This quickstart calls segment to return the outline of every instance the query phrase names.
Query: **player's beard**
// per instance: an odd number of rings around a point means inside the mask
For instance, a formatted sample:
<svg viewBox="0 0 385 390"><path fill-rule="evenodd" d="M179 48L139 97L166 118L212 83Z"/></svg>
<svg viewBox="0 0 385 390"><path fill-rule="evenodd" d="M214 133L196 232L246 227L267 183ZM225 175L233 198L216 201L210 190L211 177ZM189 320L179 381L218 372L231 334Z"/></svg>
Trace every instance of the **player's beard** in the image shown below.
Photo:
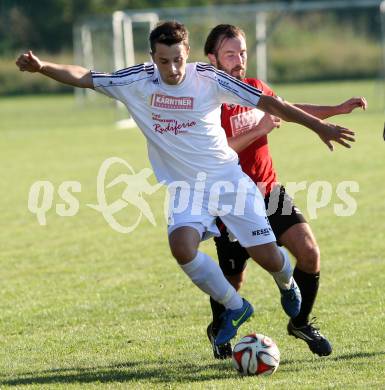
<svg viewBox="0 0 385 390"><path fill-rule="evenodd" d="M246 67L238 66L235 67L231 69L226 68L218 59L216 59L217 63L217 68L220 70L222 70L234 77L240 80L241 80L245 77L246 71Z"/></svg>

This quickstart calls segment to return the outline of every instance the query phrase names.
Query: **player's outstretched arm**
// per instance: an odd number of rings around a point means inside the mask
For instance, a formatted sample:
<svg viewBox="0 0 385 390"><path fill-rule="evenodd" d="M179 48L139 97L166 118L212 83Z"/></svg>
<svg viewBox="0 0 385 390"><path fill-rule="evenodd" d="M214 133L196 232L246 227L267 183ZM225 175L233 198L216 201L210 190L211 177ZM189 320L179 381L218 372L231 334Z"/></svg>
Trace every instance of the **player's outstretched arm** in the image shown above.
<svg viewBox="0 0 385 390"><path fill-rule="evenodd" d="M273 115L277 116L286 121L298 123L316 132L321 139L328 147L331 151L334 149L331 141L336 142L348 148L352 146L347 142L354 142L354 132L345 128L325 122L293 105L274 96L262 95L257 105L258 108Z"/></svg>
<svg viewBox="0 0 385 390"><path fill-rule="evenodd" d="M16 63L20 71L25 71L33 73L38 72L59 82L69 85L82 88L94 88L91 74L89 70L80 66L74 65L64 65L47 62L41 60L30 51L21 55L17 58Z"/></svg>
<svg viewBox="0 0 385 390"><path fill-rule="evenodd" d="M308 113L321 119L325 119L337 115L348 114L352 112L354 109L359 108L366 110L367 106L367 100L363 97L353 97L345 101L340 104L333 106L327 106L307 104L293 104L298 108L299 108Z"/></svg>
<svg viewBox="0 0 385 390"><path fill-rule="evenodd" d="M238 153L242 152L245 149L256 140L269 133L275 128L279 128L281 121L278 117L265 113L265 114L257 125L250 131L244 134L240 135L236 137L229 137L228 142L229 146Z"/></svg>

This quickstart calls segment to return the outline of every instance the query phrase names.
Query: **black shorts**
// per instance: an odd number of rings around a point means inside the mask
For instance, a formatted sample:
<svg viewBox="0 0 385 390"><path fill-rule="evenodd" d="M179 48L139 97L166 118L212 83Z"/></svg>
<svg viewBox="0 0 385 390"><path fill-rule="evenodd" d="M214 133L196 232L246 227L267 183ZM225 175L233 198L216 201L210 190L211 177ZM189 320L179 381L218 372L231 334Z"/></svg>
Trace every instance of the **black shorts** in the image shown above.
<svg viewBox="0 0 385 390"><path fill-rule="evenodd" d="M293 225L306 222L306 221L300 210L295 206L292 199L285 191L285 187L277 185L265 199L266 212L273 231L277 239L278 246L280 245L279 240L280 236ZM229 236L225 226L219 218L217 218L217 225L221 233L220 237L214 237L217 253L220 266L225 275L232 276L240 273L246 268L246 262L249 257L247 250L240 245L238 241L233 242L229 240Z"/></svg>

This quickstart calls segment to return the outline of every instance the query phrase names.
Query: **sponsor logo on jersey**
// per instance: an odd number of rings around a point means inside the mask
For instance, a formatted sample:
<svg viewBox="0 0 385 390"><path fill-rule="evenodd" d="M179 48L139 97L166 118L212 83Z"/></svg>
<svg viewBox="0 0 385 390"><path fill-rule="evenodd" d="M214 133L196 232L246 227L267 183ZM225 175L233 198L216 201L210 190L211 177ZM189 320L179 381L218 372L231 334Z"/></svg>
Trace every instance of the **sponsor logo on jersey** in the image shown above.
<svg viewBox="0 0 385 390"><path fill-rule="evenodd" d="M235 137L248 132L259 123L264 114L262 111L256 109L252 109L230 117L230 121L232 132L233 137Z"/></svg>
<svg viewBox="0 0 385 390"><path fill-rule="evenodd" d="M156 93L151 96L151 106L153 107L167 109L190 110L194 109L193 108L194 97L177 97Z"/></svg>
<svg viewBox="0 0 385 390"><path fill-rule="evenodd" d="M254 231L252 231L252 236L268 236L270 235L270 231L273 230L270 228L265 228L261 229L258 229Z"/></svg>
<svg viewBox="0 0 385 390"><path fill-rule="evenodd" d="M167 133L173 133L176 135L183 133L187 133L189 128L196 126L196 122L187 120L183 122L181 121L177 121L176 119L162 118L160 114L152 113L152 119L155 123L153 124L153 128L155 132L162 134Z"/></svg>

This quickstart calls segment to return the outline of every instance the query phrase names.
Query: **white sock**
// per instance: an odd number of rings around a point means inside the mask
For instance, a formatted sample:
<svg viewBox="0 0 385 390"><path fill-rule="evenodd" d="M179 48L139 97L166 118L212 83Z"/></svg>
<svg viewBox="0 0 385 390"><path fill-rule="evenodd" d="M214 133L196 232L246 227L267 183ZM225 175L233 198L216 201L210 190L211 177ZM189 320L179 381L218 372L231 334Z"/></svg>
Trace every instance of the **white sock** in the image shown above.
<svg viewBox="0 0 385 390"><path fill-rule="evenodd" d="M204 292L212 297L216 301L224 305L228 309L236 310L242 307L243 303L242 299L231 284L228 282L218 264L207 255L201 252L197 252L197 256L193 260L186 264L180 265L182 269L190 278L194 284Z"/></svg>
<svg viewBox="0 0 385 390"><path fill-rule="evenodd" d="M282 255L283 259L283 266L281 270L277 272L271 272L271 273L277 284L281 289L289 289L291 285L293 280L292 273L292 269L288 254L286 250L282 247L278 247Z"/></svg>

